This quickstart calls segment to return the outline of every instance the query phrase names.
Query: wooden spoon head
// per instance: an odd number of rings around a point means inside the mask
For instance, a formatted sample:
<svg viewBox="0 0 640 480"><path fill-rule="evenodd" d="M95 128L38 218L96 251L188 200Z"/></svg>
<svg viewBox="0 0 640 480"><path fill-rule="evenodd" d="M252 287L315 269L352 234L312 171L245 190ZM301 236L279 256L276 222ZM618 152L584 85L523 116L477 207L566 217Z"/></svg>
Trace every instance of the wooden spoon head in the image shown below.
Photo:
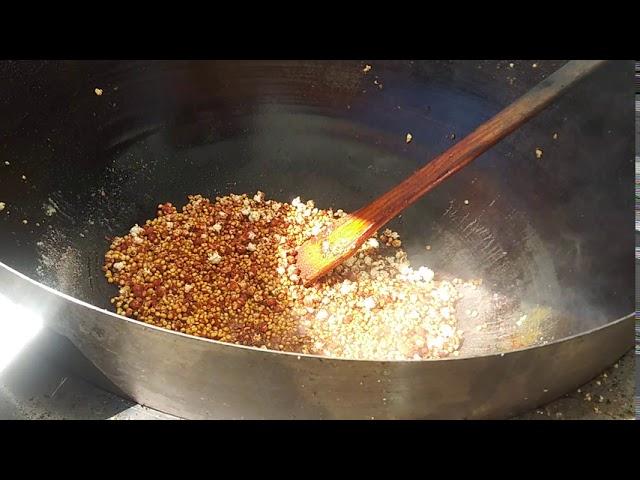
<svg viewBox="0 0 640 480"><path fill-rule="evenodd" d="M325 231L303 243L297 250L296 264L300 272L300 276L305 286L309 286L355 253L374 231L371 222L351 214L336 221L332 228L325 229Z"/></svg>

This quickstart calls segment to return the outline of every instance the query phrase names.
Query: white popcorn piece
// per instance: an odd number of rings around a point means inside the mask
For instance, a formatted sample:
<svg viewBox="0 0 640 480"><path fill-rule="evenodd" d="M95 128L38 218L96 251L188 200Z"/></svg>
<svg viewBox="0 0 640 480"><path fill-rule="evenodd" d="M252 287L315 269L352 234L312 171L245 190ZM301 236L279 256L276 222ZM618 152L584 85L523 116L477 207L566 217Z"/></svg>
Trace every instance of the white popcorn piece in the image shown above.
<svg viewBox="0 0 640 480"><path fill-rule="evenodd" d="M370 296L371 297L367 297L363 302L363 307L366 309L370 310L376 307L376 302L374 298Z"/></svg>
<svg viewBox="0 0 640 480"><path fill-rule="evenodd" d="M222 258L217 251L214 251L214 252L208 255L208 261L215 265L221 262Z"/></svg>
<svg viewBox="0 0 640 480"><path fill-rule="evenodd" d="M130 234L134 236L135 237L144 232L144 229L142 228L137 224L135 224L130 230Z"/></svg>

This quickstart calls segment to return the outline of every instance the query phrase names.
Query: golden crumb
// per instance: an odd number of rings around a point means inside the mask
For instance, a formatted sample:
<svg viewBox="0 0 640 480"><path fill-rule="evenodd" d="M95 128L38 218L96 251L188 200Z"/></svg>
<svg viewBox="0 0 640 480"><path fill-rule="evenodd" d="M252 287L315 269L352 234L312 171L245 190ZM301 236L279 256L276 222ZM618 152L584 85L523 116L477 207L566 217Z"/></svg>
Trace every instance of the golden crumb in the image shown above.
<svg viewBox="0 0 640 480"><path fill-rule="evenodd" d="M406 136L406 142L407 144L411 142L413 137L411 133L407 133Z"/></svg>
<svg viewBox="0 0 640 480"><path fill-rule="evenodd" d="M97 96L101 96L103 94L103 90L99 88L95 88L95 90L94 91Z"/></svg>
<svg viewBox="0 0 640 480"><path fill-rule="evenodd" d="M541 159L543 155L543 150L539 148L536 148L535 150L535 154L537 159Z"/></svg>
<svg viewBox="0 0 640 480"><path fill-rule="evenodd" d="M364 74L365 73L367 73L373 68L369 65L365 65L363 69Z"/></svg>

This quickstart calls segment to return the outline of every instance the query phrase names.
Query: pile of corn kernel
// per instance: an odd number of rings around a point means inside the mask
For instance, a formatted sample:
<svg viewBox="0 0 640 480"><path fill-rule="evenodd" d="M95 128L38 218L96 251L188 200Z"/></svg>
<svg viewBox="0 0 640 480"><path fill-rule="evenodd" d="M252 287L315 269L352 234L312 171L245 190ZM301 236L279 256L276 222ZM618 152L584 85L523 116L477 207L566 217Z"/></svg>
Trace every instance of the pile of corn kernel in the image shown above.
<svg viewBox="0 0 640 480"><path fill-rule="evenodd" d="M114 238L102 268L108 281L119 287L119 294L111 300L119 314L161 327L196 336L266 349L357 359L388 360L417 360L458 355L462 332L456 328L456 310L461 280L436 280L432 271L424 266L414 270L410 265L398 234L388 230L369 239L356 254L311 287L303 286L295 263L296 247L345 214L342 210L322 210L315 207L313 201L302 202L298 197L289 204L266 199L262 191L252 195L230 195L211 201L199 195L189 196L189 202L179 211L170 203L158 205L157 217L141 226L135 225L126 236Z"/></svg>

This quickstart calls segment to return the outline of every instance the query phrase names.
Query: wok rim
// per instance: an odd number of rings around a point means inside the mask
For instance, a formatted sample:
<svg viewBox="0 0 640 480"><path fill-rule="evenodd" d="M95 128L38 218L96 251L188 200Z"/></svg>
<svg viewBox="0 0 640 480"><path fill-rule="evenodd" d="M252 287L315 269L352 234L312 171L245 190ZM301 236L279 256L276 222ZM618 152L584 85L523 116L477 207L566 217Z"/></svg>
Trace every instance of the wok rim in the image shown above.
<svg viewBox="0 0 640 480"><path fill-rule="evenodd" d="M147 328L160 333L172 334L193 341L200 341L226 347L235 347L259 353L263 353L294 356L298 359L304 358L315 359L322 361L331 361L388 364L410 364L459 361L493 357L504 357L508 355L549 347L578 339L624 322L636 317L635 311L608 322L603 325L540 345L524 347L503 352L461 357L451 357L435 359L405 360L389 360L359 359L280 351L219 341L203 337L199 337L145 323L96 306L64 293L35 280L0 261L0 266L19 278L58 297L98 313L107 315L117 320L123 320L138 327ZM45 325L47 324L47 319L43 318Z"/></svg>

